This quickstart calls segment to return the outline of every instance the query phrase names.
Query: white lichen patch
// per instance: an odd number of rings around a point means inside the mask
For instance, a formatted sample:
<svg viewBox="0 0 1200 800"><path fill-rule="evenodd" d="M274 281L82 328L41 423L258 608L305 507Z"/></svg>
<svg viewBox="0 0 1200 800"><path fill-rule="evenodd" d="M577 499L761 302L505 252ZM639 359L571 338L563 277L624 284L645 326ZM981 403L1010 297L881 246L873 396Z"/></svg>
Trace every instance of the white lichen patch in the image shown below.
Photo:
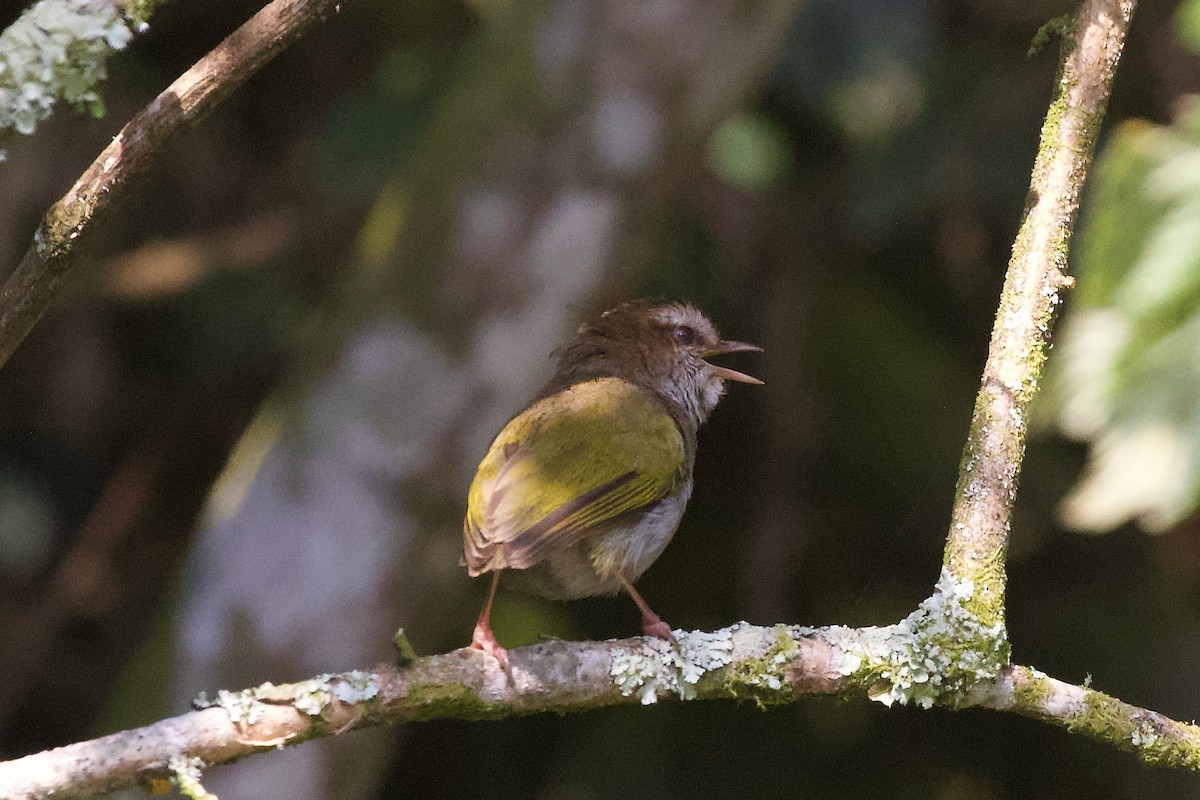
<svg viewBox="0 0 1200 800"><path fill-rule="evenodd" d="M800 656L798 640L818 633L816 628L795 625L789 626L778 625L771 628L762 629L756 642L746 642L745 653L748 657L742 660L737 667L737 679L742 682L776 691L783 689L785 682L784 673L786 668Z"/></svg>
<svg viewBox="0 0 1200 800"><path fill-rule="evenodd" d="M198 757L191 757L181 754L174 754L168 760L168 768L171 773L171 780L181 794L193 800L217 800L216 796L206 791L201 783L202 771L207 765Z"/></svg>
<svg viewBox="0 0 1200 800"><path fill-rule="evenodd" d="M327 705L331 702L333 695L329 680L331 676L326 674L309 680L293 684L292 689L293 706L298 710L310 716L319 716Z"/></svg>
<svg viewBox="0 0 1200 800"><path fill-rule="evenodd" d="M345 703L361 703L375 698L378 694L379 689L373 674L357 670L342 674L323 674L292 686L292 697L294 708L311 716L319 716L334 698Z"/></svg>
<svg viewBox="0 0 1200 800"><path fill-rule="evenodd" d="M929 708L936 702L956 704L972 686L995 678L1008 661L1008 645L1003 624L986 625L964 605L976 592L970 580L958 581L944 567L934 593L906 618L896 625L878 628L856 629L835 626L822 630L822 636L841 651L840 674L869 676L875 679L867 693L870 698L886 705L896 702Z"/></svg>
<svg viewBox="0 0 1200 800"><path fill-rule="evenodd" d="M1130 738L1132 744L1137 747L1149 747L1157 743L1160 738L1160 733L1150 722L1143 720L1132 732Z"/></svg>
<svg viewBox="0 0 1200 800"><path fill-rule="evenodd" d="M374 674L356 670L342 674L323 674L302 682L281 686L268 682L257 687L236 692L219 690L215 700L210 700L203 691L193 701L193 707L199 709L219 707L224 709L232 721L240 725L253 725L265 711L264 702L277 705L281 702L291 702L296 709L310 716L319 716L334 699L347 704L362 703L373 699L380 693Z"/></svg>
<svg viewBox="0 0 1200 800"><path fill-rule="evenodd" d="M136 31L144 30L144 22L128 12L121 3L89 0L42 0L33 5L0 34L0 134L12 129L22 134L31 134L38 122L49 117L59 98L99 117L104 106L95 87L106 77L106 61L111 54L126 47Z"/></svg>
<svg viewBox="0 0 1200 800"><path fill-rule="evenodd" d="M684 700L694 699L696 695L696 684L705 673L730 664L732 660L735 625L712 633L673 631L677 639L677 645L658 639L647 639L634 649L615 648L610 667L610 674L624 696L629 696L637 691L643 705L655 703L661 693L674 693Z"/></svg>
<svg viewBox="0 0 1200 800"><path fill-rule="evenodd" d="M374 675L358 670L353 671L340 675L333 685L333 692L335 697L342 702L351 704L364 702L375 698L380 691Z"/></svg>
<svg viewBox="0 0 1200 800"><path fill-rule="evenodd" d="M218 690L216 700L210 700L205 692L201 692L192 702L193 708L200 709L215 707L223 708L233 722L240 725L253 725L265 711L265 707L257 700L257 694L263 687L257 689L249 689L233 692L224 689ZM269 687L270 683L263 686Z"/></svg>

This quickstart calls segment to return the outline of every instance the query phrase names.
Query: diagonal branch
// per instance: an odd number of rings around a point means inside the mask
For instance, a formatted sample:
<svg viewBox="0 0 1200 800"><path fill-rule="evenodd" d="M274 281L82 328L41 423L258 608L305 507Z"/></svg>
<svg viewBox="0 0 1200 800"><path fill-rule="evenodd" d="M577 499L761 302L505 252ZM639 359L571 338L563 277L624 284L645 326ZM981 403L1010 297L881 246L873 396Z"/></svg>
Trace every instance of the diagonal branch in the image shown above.
<svg viewBox="0 0 1200 800"><path fill-rule="evenodd" d="M194 65L132 119L94 161L69 191L47 211L20 263L0 289L0 367L5 363L56 297L58 287L96 231L104 226L137 177L149 170L159 149L192 127L274 57L299 38L312 25L337 9L340 0L273 0Z"/></svg>
<svg viewBox="0 0 1200 800"><path fill-rule="evenodd" d="M1003 624L1008 534L1025 447L1027 409L1036 392L1047 349L1053 313L1059 302L1058 291L1074 282L1066 273L1068 249L1082 190L1136 2L1132 0L1085 0L1076 16L1058 22L1064 53L1052 102L1044 122L1024 214L1014 245L962 460L943 563L957 580L971 582L977 589L973 610L985 622Z"/></svg>
<svg viewBox="0 0 1200 800"><path fill-rule="evenodd" d="M899 679L899 669L908 659L909 634L900 625L883 628L802 628L791 626L762 627L741 623L713 633L678 633L679 649L657 639L642 638L602 642L551 642L511 650L512 682L493 659L471 648L416 659L406 666L320 677L300 683L221 693L208 707L139 728L0 763L0 796L12 800L87 796L125 786L179 778L177 764L217 765L256 753L382 723L411 722L440 718L487 719L550 711L565 713L600 707L654 702L668 694L687 699L752 701L764 706L791 702L808 695L878 695L879 686ZM1027 715L1127 750L1153 765L1200 770L1200 729L1123 703L1092 689L1067 684L1025 667L1007 667L993 677L975 684L969 699L945 700L942 705L974 705Z"/></svg>

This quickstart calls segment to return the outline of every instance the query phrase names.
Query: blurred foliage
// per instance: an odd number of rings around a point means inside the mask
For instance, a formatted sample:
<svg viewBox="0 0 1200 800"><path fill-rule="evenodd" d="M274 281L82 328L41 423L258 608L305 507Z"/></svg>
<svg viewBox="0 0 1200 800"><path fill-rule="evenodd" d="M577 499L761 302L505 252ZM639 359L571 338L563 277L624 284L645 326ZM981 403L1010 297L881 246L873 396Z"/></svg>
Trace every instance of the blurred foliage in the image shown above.
<svg viewBox="0 0 1200 800"><path fill-rule="evenodd" d="M805 5L778 69L778 84L790 99L817 113L842 136L851 154L853 223L871 233L883 233L924 200L927 153L921 147L933 89L926 70L931 54L927 8L920 0L886 3L856 0L850 4L819 0Z"/></svg>
<svg viewBox="0 0 1200 800"><path fill-rule="evenodd" d="M0 538L0 573L17 576L35 573L50 560L54 539L55 515L52 503L37 486L33 485L23 470L6 469L0 468L0 529L8 532Z"/></svg>
<svg viewBox="0 0 1200 800"><path fill-rule="evenodd" d="M332 109L324 131L311 142L310 149L317 180L340 200L368 201L375 198L385 180L408 153L429 122L435 102L446 87L449 76L445 71L438 73L438 59L418 46L399 48L389 54L374 73L366 89L347 98Z"/></svg>
<svg viewBox="0 0 1200 800"><path fill-rule="evenodd" d="M1044 412L1052 415L1059 432L1091 445L1087 470L1059 509L1065 523L1080 530L1107 531L1133 519L1150 532L1164 532L1192 513L1200 502L1200 97L1184 101L1173 124L1162 126L1140 121L1126 122L1112 134L1098 162L1077 258L1079 286L1065 319L1050 366Z"/></svg>
<svg viewBox="0 0 1200 800"><path fill-rule="evenodd" d="M1194 52L1200 52L1200 3L1196 0L1184 0L1176 11L1176 22L1178 35L1182 42Z"/></svg>
<svg viewBox="0 0 1200 800"><path fill-rule="evenodd" d="M741 114L727 120L720 125L710 141L709 156L711 168L716 175L735 187L754 190L768 189L781 180L790 163L790 155L784 131L778 123L763 115Z"/></svg>

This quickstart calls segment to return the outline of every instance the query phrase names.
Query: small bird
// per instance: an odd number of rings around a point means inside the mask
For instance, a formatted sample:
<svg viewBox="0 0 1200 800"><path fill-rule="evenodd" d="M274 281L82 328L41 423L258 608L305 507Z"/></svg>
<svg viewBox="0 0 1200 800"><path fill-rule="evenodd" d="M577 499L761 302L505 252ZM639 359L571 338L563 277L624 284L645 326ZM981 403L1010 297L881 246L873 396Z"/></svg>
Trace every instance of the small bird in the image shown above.
<svg viewBox="0 0 1200 800"><path fill-rule="evenodd" d="M672 632L632 585L659 556L675 534L691 492L698 427L709 417L725 390L725 380L761 385L760 379L706 361L710 356L762 349L742 342L722 340L711 322L692 305L634 300L618 306L582 324L574 338L558 350L557 370L531 403L501 430L480 464L470 488L464 527L464 564L472 577L492 572L488 596L473 632L472 646L492 655L509 672L507 651L497 642L490 625L491 608L501 573L510 588L555 600L626 592L640 610L644 633L674 642Z"/></svg>

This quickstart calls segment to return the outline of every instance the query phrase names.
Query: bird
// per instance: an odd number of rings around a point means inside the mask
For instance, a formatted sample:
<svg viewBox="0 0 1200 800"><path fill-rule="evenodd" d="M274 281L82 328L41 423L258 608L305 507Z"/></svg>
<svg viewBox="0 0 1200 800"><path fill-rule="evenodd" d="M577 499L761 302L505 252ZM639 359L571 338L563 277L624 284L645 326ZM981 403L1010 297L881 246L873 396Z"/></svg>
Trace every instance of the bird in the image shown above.
<svg viewBox="0 0 1200 800"><path fill-rule="evenodd" d="M692 491L698 429L716 408L728 381L762 385L758 378L707 361L711 356L762 350L757 345L722 339L711 321L691 304L640 299L625 302L585 321L572 339L558 349L555 373L531 402L502 428L480 463L469 488L463 530L464 555L460 562L472 577L492 574L487 597L472 634L471 646L491 655L511 677L508 654L491 630L490 615L501 575L507 588L559 601L625 592L640 611L644 634L675 642L671 628L652 610L633 585L663 551L677 530Z"/></svg>

